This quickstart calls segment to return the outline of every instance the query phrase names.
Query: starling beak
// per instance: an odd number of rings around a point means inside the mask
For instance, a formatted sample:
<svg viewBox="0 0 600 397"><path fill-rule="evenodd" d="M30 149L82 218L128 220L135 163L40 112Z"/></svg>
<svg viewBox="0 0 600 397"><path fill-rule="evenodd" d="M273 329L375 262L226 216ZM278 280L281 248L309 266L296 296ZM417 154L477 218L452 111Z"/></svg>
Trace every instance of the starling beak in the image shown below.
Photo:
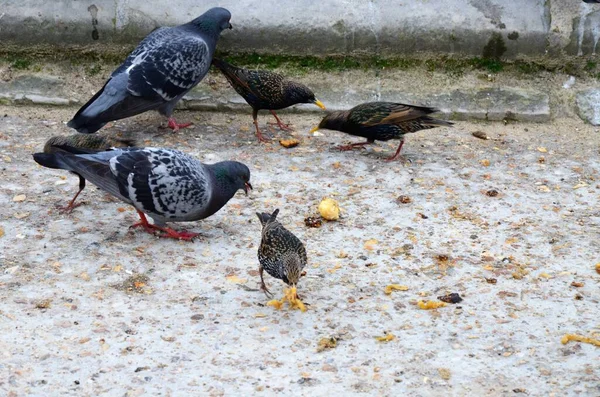
<svg viewBox="0 0 600 397"><path fill-rule="evenodd" d="M326 110L326 107L325 106L320 100L316 99L315 100L314 104L320 108L324 110Z"/></svg>
<svg viewBox="0 0 600 397"><path fill-rule="evenodd" d="M313 128L308 132L312 134L313 133L319 130L319 126L317 126Z"/></svg>
<svg viewBox="0 0 600 397"><path fill-rule="evenodd" d="M355 136L365 137L368 141L337 147L342 151L349 150L379 141L385 141L396 139L401 141L395 154L386 160L390 161L399 158L405 134L442 126L452 126L452 123L430 117L429 114L437 112L435 108L388 102L371 102L361 104L349 110L331 112L322 119L318 126L309 131L312 133L319 129L328 129L340 131Z"/></svg>

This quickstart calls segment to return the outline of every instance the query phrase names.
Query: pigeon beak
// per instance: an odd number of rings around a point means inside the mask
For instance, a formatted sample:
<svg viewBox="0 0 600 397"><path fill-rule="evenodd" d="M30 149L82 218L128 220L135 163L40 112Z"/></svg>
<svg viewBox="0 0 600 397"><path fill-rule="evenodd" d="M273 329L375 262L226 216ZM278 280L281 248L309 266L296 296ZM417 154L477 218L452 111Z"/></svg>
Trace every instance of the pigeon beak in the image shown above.
<svg viewBox="0 0 600 397"><path fill-rule="evenodd" d="M313 128L308 132L311 134L319 130L319 126L317 126Z"/></svg>
<svg viewBox="0 0 600 397"><path fill-rule="evenodd" d="M229 23L228 29L231 29L229 30L233 29L233 27L231 23Z"/></svg>
<svg viewBox="0 0 600 397"><path fill-rule="evenodd" d="M245 182L244 189L246 196L248 196L248 191L253 189L251 184L249 182Z"/></svg>
<svg viewBox="0 0 600 397"><path fill-rule="evenodd" d="M315 100L314 104L320 108L324 110L326 110L326 107L325 106L320 100L316 99Z"/></svg>

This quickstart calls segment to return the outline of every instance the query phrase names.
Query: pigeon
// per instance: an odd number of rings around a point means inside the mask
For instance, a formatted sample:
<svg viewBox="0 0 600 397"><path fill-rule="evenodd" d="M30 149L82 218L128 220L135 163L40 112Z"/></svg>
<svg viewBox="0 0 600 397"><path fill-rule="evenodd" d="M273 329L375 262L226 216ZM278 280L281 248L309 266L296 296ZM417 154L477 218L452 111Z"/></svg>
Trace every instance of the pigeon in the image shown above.
<svg viewBox="0 0 600 397"><path fill-rule="evenodd" d="M253 108L253 122L255 126L257 138L262 142L269 142L260 132L257 121L258 110L267 109L273 114L280 129L285 130L290 130L290 126L282 123L275 111L301 103L312 103L325 110L323 103L317 99L312 91L303 84L289 80L279 74L264 70L250 70L239 68L215 57L211 63L224 74L230 84L244 99Z"/></svg>
<svg viewBox="0 0 600 397"><path fill-rule="evenodd" d="M154 109L168 118L168 127L176 131L192 124L178 124L172 115L176 103L205 77L209 69L217 41L222 31L233 26L229 22L231 15L227 9L217 7L209 10L202 15L188 23L179 26L158 28L148 35L113 73L102 89L95 94L75 115L67 125L81 133L94 133L110 121L126 118Z"/></svg>
<svg viewBox="0 0 600 397"><path fill-rule="evenodd" d="M68 136L54 136L47 140L44 146L43 152L49 154L60 151L60 147L66 145L74 149L81 149L84 153L88 150L107 150L118 147L132 147L137 145L134 139L122 137L116 133L101 134L90 135L82 134L75 134ZM69 213L81 203L75 204L76 199L86 186L86 180L80 175L75 173L79 178L79 190L66 207L62 208L62 212Z"/></svg>
<svg viewBox="0 0 600 397"><path fill-rule="evenodd" d="M241 188L247 194L252 187L250 183L250 171L246 165L235 161L226 161L213 164L204 164L189 155L176 150L160 148L125 148L85 154L74 154L82 151L61 145L59 152L51 153L37 153L33 155L35 161L45 167L73 171L106 192L133 206L139 215L141 221L130 227L141 227L148 233L158 232L160 237L190 240L199 234L185 231L177 231L165 226L165 222L195 221L209 217L221 209ZM154 224L148 223L145 213L154 220Z"/></svg>
<svg viewBox="0 0 600 397"><path fill-rule="evenodd" d="M261 289L268 297L272 295L265 285L263 274L264 270L273 277L281 280L292 287L295 296L295 289L303 269L307 263L307 257L306 250L303 244L296 236L286 229L283 226L276 218L280 209L276 209L272 214L264 213L256 213L262 225L262 239L258 250L259 268L259 272L261 280Z"/></svg>
<svg viewBox="0 0 600 397"><path fill-rule="evenodd" d="M600 3L600 0L583 0L583 2L592 4L596 4Z"/></svg>
<svg viewBox="0 0 600 397"><path fill-rule="evenodd" d="M398 159L402 147L404 143L404 134L413 133L421 130L434 128L440 126L453 126L451 122L432 118L427 115L437 112L435 108L388 102L371 102L358 105L349 110L332 112L324 117L318 126L312 129L311 133L321 129L337 130L351 135L365 137L367 141L337 147L342 151L350 150L369 144L373 144L376 140L385 141L397 138L401 141L395 154L385 160L390 161Z"/></svg>

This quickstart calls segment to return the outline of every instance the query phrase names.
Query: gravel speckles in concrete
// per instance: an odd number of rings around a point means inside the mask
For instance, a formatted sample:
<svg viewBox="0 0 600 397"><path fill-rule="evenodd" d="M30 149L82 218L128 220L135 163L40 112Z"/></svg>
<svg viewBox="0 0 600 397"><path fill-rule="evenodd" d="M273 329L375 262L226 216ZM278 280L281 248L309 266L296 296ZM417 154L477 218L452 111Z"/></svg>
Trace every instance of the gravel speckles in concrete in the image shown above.
<svg viewBox="0 0 600 397"><path fill-rule="evenodd" d="M69 132L63 123L72 114L70 109L0 107L0 123L0 176L2 180L0 226L5 233L0 239L0 355L0 389L8 395L179 395L183 394L246 395L257 392L316 395L345 392L378 395L505 395L523 391L530 395L569 394L594 395L599 393L598 348L588 344L559 342L566 332L598 337L598 285L600 196L598 134L574 117L543 125L458 123L454 129L436 129L407 136L403 154L413 162L406 165L381 161L395 149L395 142L343 154L331 149L349 137L332 131L313 137L306 132L316 123L314 115L288 115L286 121L295 124L300 146L286 150L275 141L268 145L257 145L246 114L184 113L179 118L196 122L194 127L175 133L155 127L163 120L151 113L114 124L111 128L135 132L145 145L177 147L207 162L236 158L250 166L254 188L249 197L239 194L215 216L183 226L203 235L193 243L159 239L128 228L136 219L135 212L91 186L80 195L84 204L65 216L56 209L77 190L77 178L65 172L38 167L29 156L50 136ZM303 301L310 305L307 313L269 308L259 287L257 252L261 228L254 212L281 208L282 222L305 243L309 257L306 276L300 280ZM305 226L305 217L317 215L317 206L323 197L334 197L341 206L341 219L315 228ZM434 310L420 310L416 304L451 293L459 293L464 301ZM385 295L385 287L392 283L408 287ZM482 141L470 134L483 130L490 139ZM283 285L272 283L271 291L280 296ZM375 338L389 334L396 337L386 343ZM278 131L272 134L280 139L289 135ZM323 347L323 339L336 342Z"/></svg>

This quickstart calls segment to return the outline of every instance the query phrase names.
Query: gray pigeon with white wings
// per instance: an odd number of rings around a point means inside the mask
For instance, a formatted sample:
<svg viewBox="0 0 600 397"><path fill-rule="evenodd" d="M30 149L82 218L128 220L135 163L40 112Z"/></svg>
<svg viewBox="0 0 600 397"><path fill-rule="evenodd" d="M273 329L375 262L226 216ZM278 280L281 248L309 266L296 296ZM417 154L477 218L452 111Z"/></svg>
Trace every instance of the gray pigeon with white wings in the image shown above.
<svg viewBox="0 0 600 397"><path fill-rule="evenodd" d="M151 110L156 110L168 118L168 126L176 131L192 124L178 124L172 116L174 107L179 100L203 79L209 70L216 45L222 31L232 27L229 21L231 17L230 11L217 7L209 10L202 15L188 23L174 27L162 27L151 32L113 73L102 89L95 94L76 114L67 125L81 133L94 133L110 121L126 118Z"/></svg>
<svg viewBox="0 0 600 397"><path fill-rule="evenodd" d="M195 221L209 217L220 209L241 189L247 194L252 187L250 183L250 171L246 165L235 161L226 161L213 164L204 164L189 155L176 150L157 148L127 148L84 154L78 149L63 146L53 153L37 153L32 156L38 164L49 168L69 170L76 173L106 192L135 207L142 220L131 227L142 226L148 233L161 232L159 236L164 237L190 240L199 234L182 231L176 231L165 226L165 222ZM154 220L154 224L149 223L144 214L148 215Z"/></svg>

